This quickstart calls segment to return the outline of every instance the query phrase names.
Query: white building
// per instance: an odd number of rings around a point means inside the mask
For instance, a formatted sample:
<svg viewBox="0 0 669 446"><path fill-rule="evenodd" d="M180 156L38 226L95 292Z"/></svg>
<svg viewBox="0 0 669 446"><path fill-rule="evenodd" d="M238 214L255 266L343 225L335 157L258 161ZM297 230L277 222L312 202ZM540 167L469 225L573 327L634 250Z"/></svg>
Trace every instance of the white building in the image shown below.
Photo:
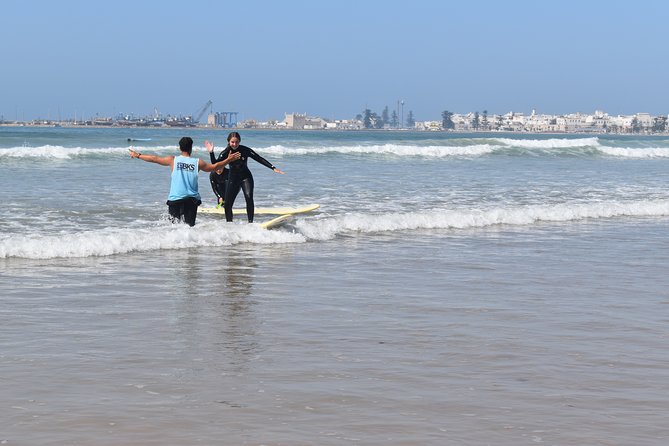
<svg viewBox="0 0 669 446"><path fill-rule="evenodd" d="M310 117L305 114L291 113L286 113L284 121L286 128L293 129L305 129L309 130L324 129L328 127L328 123L325 119L318 117Z"/></svg>
<svg viewBox="0 0 669 446"><path fill-rule="evenodd" d="M307 120L306 114L292 113L286 113L284 121L286 128L295 129L304 129L306 122L306 118Z"/></svg>
<svg viewBox="0 0 669 446"><path fill-rule="evenodd" d="M648 113L637 113L635 116L639 124L645 129L649 129L653 127L653 117Z"/></svg>

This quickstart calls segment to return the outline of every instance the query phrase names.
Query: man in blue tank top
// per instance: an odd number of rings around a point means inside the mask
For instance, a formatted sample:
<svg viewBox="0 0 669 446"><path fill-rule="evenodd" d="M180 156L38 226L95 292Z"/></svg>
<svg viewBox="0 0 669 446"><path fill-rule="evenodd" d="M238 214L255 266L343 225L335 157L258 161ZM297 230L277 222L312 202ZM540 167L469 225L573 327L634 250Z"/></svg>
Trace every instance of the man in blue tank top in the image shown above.
<svg viewBox="0 0 669 446"><path fill-rule="evenodd" d="M179 142L180 156L171 155L162 157L154 155L144 155L130 148L130 157L171 167L171 184L167 202L169 213L173 222L182 220L194 227L197 213L197 208L201 203L201 198L198 189L198 171L212 172L239 158L239 153L230 154L227 158L214 164L210 164L200 159L191 157L193 142L191 137L182 137Z"/></svg>

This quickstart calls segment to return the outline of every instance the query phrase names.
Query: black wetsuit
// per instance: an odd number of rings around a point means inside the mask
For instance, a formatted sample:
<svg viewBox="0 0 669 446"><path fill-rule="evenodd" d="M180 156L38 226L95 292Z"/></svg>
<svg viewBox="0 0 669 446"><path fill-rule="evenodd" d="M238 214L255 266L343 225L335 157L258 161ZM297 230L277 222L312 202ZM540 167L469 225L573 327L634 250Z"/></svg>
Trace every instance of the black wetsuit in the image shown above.
<svg viewBox="0 0 669 446"><path fill-rule="evenodd" d="M229 169L226 167L220 175L215 171L212 171L209 176L211 187L217 198L218 203L224 201L227 184L229 173ZM222 158L223 154L223 150L219 155L217 159L213 151L210 154L211 163L214 164L221 161L225 160L225 158Z"/></svg>
<svg viewBox="0 0 669 446"><path fill-rule="evenodd" d="M241 189L245 195L247 216L249 222L253 222L254 216L254 205L253 194L254 184L253 177L247 165L248 158L252 158L259 163L271 169L276 169L273 165L250 148L239 144L237 149L233 151L229 145L219 156L219 158L226 159L231 152L240 152L240 158L228 164L230 171L224 201L226 221L233 221L233 213L232 208L236 197Z"/></svg>

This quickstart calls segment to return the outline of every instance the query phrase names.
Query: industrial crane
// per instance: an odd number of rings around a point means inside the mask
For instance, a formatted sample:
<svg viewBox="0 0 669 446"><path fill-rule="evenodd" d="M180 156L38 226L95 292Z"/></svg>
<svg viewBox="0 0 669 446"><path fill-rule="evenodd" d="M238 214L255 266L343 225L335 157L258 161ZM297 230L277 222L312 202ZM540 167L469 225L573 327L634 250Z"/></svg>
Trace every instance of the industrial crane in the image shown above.
<svg viewBox="0 0 669 446"><path fill-rule="evenodd" d="M211 100L209 100L199 111L196 115L194 115L193 123L195 124L199 123L200 120L208 108L213 104Z"/></svg>

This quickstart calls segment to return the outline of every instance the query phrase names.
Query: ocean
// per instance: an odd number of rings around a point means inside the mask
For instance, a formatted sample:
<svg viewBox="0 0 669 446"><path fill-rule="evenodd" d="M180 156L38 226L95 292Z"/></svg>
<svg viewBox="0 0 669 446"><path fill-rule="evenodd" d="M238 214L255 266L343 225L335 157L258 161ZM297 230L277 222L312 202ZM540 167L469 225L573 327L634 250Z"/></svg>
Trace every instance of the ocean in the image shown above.
<svg viewBox="0 0 669 446"><path fill-rule="evenodd" d="M168 168L129 158L127 148L158 155L176 154L179 137L192 136L197 156L206 160L205 139L224 149L227 130L173 129L0 127L0 166L2 170L0 254L0 444L15 445L526 445L666 445L669 441L669 274L669 136L482 134L393 131L240 131L243 142L287 173L281 176L251 160L257 207L321 204L317 212L301 215L283 227L267 231L238 217L230 224L218 215L199 214L194 228L167 219ZM204 206L216 204L206 173L199 174Z"/></svg>

